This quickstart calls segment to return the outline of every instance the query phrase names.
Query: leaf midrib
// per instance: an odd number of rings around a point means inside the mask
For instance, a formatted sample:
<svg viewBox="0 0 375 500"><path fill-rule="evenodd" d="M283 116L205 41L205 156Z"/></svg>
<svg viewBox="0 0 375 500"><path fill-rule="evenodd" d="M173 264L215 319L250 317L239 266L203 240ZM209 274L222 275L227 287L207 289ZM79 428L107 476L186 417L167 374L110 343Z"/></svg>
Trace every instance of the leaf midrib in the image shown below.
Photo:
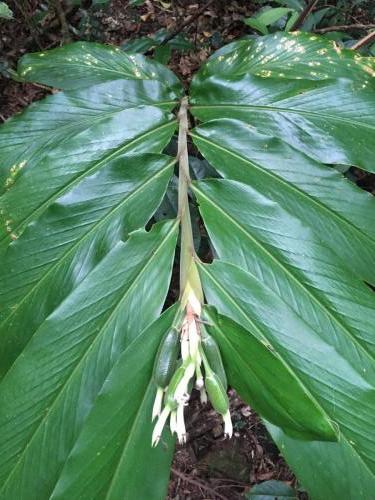
<svg viewBox="0 0 375 500"><path fill-rule="evenodd" d="M194 105L190 108L193 112L194 110L218 108L253 109L262 111L275 112L280 112L300 114L310 116L308 115L316 116L324 120L330 120L342 122L351 125L355 125L359 127L368 128L375 131L375 125L371 125L366 122L360 122L356 120L351 119L340 116L336 116L329 114L325 114L314 111L308 111L300 109L292 108L285 108L273 106L248 105L240 104L242 105L232 104L211 104L207 105Z"/></svg>
<svg viewBox="0 0 375 500"><path fill-rule="evenodd" d="M114 306L109 316L97 333L96 336L90 344L68 377L57 392L40 421L32 433L23 449L19 454L17 460L0 489L0 493L4 490L8 483L19 466L29 447L35 438L39 430L47 419L57 403L64 390L72 380L86 358L98 341L108 325L124 302L130 292L138 282L160 251L174 234L176 228L179 222L176 220L170 229L168 234L165 236L156 249L151 249L149 258L140 270L134 280L130 285L120 299Z"/></svg>
<svg viewBox="0 0 375 500"><path fill-rule="evenodd" d="M157 127L151 129L123 145L118 147L112 152L104 156L91 167L72 179L49 197L38 207L34 211L33 213L21 220L15 228L13 228L13 233L17 234L17 232L21 230L30 222L35 219L48 208L49 205L58 198L65 193L72 187L86 177L97 171L104 164L133 146L138 142L142 142L148 135L151 135L160 130L170 127L172 123L177 123L177 120L171 120ZM0 242L9 239L9 234L5 234L0 240Z"/></svg>
<svg viewBox="0 0 375 500"><path fill-rule="evenodd" d="M365 233L351 221L347 219L340 213L331 208L319 199L302 190L296 185L284 179L272 171L270 171L258 164L227 148L196 134L190 133L191 136L208 144L250 165L265 175L270 177L281 184L286 186L289 189L294 191L299 195L308 199L315 204L337 218L340 222L348 226L363 237L368 238L371 242L375 243L375 238Z"/></svg>
<svg viewBox="0 0 375 500"><path fill-rule="evenodd" d="M339 325L341 330L345 332L349 337L352 342L356 344L357 348L364 353L367 358L374 363L375 357L367 351L347 327L314 293L301 282L299 280L292 271L287 268L284 264L275 257L273 253L265 248L261 242L250 233L239 223L223 209L210 198L201 191L195 183L194 189L213 206L235 225L240 231L266 254L276 263L277 267L282 268L285 273L292 278L293 281L297 283L298 287L303 289L305 293L307 293L310 298L320 306L333 321Z"/></svg>
<svg viewBox="0 0 375 500"><path fill-rule="evenodd" d="M278 351L271 342L259 329L248 316L246 312L242 308L234 299L209 272L203 265L199 264L199 266L209 277L216 285L222 292L224 296L226 296L228 301L231 302L238 311L252 327L256 329L269 345L270 344L276 353ZM374 473L369 467L362 457L358 452L353 446L350 440L345 437L344 438L349 444L354 454L358 457L360 461L369 472L373 476L375 477ZM329 418L325 409L321 408L319 402L318 404L324 414ZM248 271L245 271L256 279L258 278ZM289 368L294 374L294 370L290 367ZM282 355L279 359L283 360ZM235 268L239 266L235 266L232 264ZM266 287L264 283L262 284ZM309 395L311 393L308 391ZM304 322L303 318L301 318ZM345 428L347 427L343 426Z"/></svg>
<svg viewBox="0 0 375 500"><path fill-rule="evenodd" d="M48 270L36 283L16 305L12 310L12 311L4 320L0 325L0 333L6 323L7 324L10 318L12 318L19 308L35 291L54 270L61 265L62 262L87 238L96 230L109 219L111 218L116 211L122 208L122 206L127 204L131 199L139 194L143 190L173 165L177 161L174 159L160 170L148 177L146 181L139 185L136 189L132 191L130 195L123 199L102 218L95 222L94 225L77 240L72 247L71 247L58 258Z"/></svg>

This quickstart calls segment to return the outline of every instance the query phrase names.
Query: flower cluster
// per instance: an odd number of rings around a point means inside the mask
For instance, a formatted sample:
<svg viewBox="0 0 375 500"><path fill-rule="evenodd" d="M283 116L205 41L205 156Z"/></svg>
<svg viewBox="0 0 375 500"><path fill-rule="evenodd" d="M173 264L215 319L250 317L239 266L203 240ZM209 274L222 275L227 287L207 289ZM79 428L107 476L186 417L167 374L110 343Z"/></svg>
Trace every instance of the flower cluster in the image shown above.
<svg viewBox="0 0 375 500"><path fill-rule="evenodd" d="M164 352L162 347L162 354L156 361L156 365L161 362L161 376L156 381L158 386L152 413L152 419L158 418L152 436L152 445L157 446L168 417L171 433L176 433L180 443L186 443L186 432L184 416L184 408L188 403L193 386L200 391L201 402L206 403L208 396L215 410L223 416L225 426L224 431L226 436L231 437L232 433L232 424L229 409L229 403L226 391L226 378L217 346L215 347L216 359L219 355L218 363L209 353L205 351L202 336L203 323L200 319L200 305L190 300L187 305L181 328L179 332L179 345L180 360L172 345L168 345L168 352ZM215 366L210 366L219 363L220 371L224 374L215 373ZM154 374L160 370L157 365ZM210 337L210 343L215 342ZM205 337L208 338L207 331Z"/></svg>

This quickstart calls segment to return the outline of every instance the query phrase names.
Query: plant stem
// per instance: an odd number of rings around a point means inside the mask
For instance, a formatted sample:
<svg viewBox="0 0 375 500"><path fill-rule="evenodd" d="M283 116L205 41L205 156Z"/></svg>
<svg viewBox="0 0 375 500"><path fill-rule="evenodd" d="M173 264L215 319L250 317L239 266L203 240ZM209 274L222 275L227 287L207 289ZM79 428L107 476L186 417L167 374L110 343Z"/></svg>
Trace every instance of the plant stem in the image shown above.
<svg viewBox="0 0 375 500"><path fill-rule="evenodd" d="M181 225L181 242L180 265L180 297L183 308L186 304L189 296L192 292L201 304L203 301L203 293L197 268L195 262L196 254L194 245L189 205L188 188L191 181L189 169L187 140L188 126L188 118L187 114L188 106L188 97L183 97L178 115L179 123L178 146L179 174L178 199L178 215Z"/></svg>

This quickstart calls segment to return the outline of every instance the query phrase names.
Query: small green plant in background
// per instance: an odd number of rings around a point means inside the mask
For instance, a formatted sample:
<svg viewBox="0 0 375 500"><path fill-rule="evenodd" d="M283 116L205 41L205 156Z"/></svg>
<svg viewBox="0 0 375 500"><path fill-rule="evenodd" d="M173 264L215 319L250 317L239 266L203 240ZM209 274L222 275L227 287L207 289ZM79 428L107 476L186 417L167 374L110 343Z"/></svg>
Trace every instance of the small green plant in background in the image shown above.
<svg viewBox="0 0 375 500"><path fill-rule="evenodd" d="M0 313L0 497L5 499L92 498L120 499L165 498L175 438L186 441L185 411L194 385L222 416L227 437L233 433L226 388L227 382L260 414L277 445L312 498L372 499L375 483L375 350L374 346L375 300L370 285L375 286L374 199L341 175L334 165L354 165L369 172L375 172L375 61L311 33L276 33L252 39L240 40L220 49L199 69L186 95L178 78L162 64L132 51L82 41L21 58L17 72L24 81L38 82L61 90L34 104L0 127L1 174ZM192 228L199 210L199 228L205 227L214 259L209 263ZM176 258L179 269L179 290L174 305L164 307ZM208 163L197 165L188 155L188 137ZM178 199L168 219L157 210L171 198L171 188ZM178 135L176 155L164 153L176 131Z"/></svg>
<svg viewBox="0 0 375 500"><path fill-rule="evenodd" d="M0 2L0 19L8 19L8 20L13 18L13 12L5 2Z"/></svg>
<svg viewBox="0 0 375 500"><path fill-rule="evenodd" d="M195 46L181 32L168 41L170 34L166 29L160 29L152 35L133 39L126 42L121 46L126 52L142 53L153 50L154 59L164 64L168 63L170 59L173 49L181 53L192 49Z"/></svg>
<svg viewBox="0 0 375 500"><path fill-rule="evenodd" d="M367 0L337 1L334 6L321 1L287 0L277 0L273 2L266 0L258 0L259 10L252 16L244 19L244 23L256 32L264 35L278 31L292 31L298 28L305 32L321 32L326 37L348 47L355 45L357 39L351 33L366 29L373 30L375 25L371 23L375 15L375 8L371 6ZM366 25L360 22L354 23L355 16L351 13L361 6L365 7L370 23ZM375 44L367 46L366 50L372 55L375 48Z"/></svg>
<svg viewBox="0 0 375 500"><path fill-rule="evenodd" d="M268 34L273 31L276 31L281 28L288 32L298 18L300 13L295 9L284 7L277 7L275 8L266 8L255 15L255 16L244 19L245 24L264 35Z"/></svg>

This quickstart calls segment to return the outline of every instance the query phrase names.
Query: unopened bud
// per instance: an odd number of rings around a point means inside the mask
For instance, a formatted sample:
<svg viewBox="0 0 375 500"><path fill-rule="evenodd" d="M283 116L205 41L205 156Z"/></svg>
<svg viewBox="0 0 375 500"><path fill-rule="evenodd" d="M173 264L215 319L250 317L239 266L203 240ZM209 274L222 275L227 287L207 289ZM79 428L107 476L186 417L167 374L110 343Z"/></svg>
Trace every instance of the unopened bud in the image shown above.
<svg viewBox="0 0 375 500"><path fill-rule="evenodd" d="M188 396L188 386L190 381L193 377L195 372L195 367L194 362L190 361L185 368L184 374L180 381L176 387L174 394L174 399L178 402L186 402L186 396Z"/></svg>
<svg viewBox="0 0 375 500"><path fill-rule="evenodd" d="M170 430L173 435L176 431L177 432L176 412L177 411L172 411L170 417Z"/></svg>
<svg viewBox="0 0 375 500"><path fill-rule="evenodd" d="M203 378L199 378L199 380L197 377L195 384L195 389L200 390L204 387L204 382Z"/></svg>
<svg viewBox="0 0 375 500"><path fill-rule="evenodd" d="M207 392L209 398L211 402L213 407L216 411L222 415L226 414L229 408L229 402L227 394L219 378L215 373L211 371L211 372L206 375L205 381L205 385Z"/></svg>
<svg viewBox="0 0 375 500"><path fill-rule="evenodd" d="M207 404L208 400L206 391L204 387L203 386L200 390L200 400L202 404Z"/></svg>
<svg viewBox="0 0 375 500"><path fill-rule="evenodd" d="M227 438L231 438L233 433L233 427L230 412L228 409L227 412L223 415L224 425L224 433Z"/></svg>
<svg viewBox="0 0 375 500"><path fill-rule="evenodd" d="M152 447L156 447L159 442L163 429L170 413L170 409L167 407L165 407L162 412L158 419L153 431L152 438Z"/></svg>
<svg viewBox="0 0 375 500"><path fill-rule="evenodd" d="M158 386L152 412L152 421L158 416L160 415L162 406L163 396L164 393L163 388L159 387Z"/></svg>
<svg viewBox="0 0 375 500"><path fill-rule="evenodd" d="M184 405L180 404L177 409L177 416L176 421L177 419L177 436L180 444L182 444L186 443L186 431L184 419Z"/></svg>

